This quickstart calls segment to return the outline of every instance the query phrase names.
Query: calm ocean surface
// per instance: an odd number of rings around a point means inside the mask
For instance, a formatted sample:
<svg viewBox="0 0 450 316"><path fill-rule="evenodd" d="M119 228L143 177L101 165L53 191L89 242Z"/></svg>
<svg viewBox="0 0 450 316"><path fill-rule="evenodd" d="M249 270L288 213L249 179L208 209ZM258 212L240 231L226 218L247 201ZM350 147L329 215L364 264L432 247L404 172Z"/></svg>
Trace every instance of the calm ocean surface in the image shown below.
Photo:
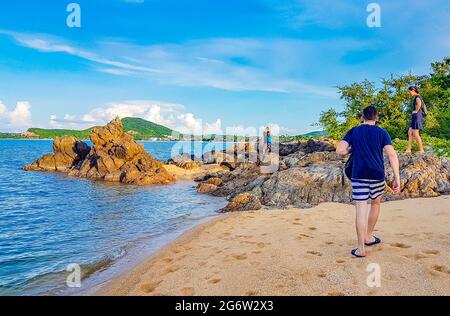
<svg viewBox="0 0 450 316"><path fill-rule="evenodd" d="M24 165L30 163L45 153L52 153L52 141L42 140L0 140L0 295L55 295L68 293L66 267L72 263L80 264L83 276L83 288L88 284L95 285L95 280L120 271L118 262L133 264L136 258L145 257L184 231L209 218L216 215L216 211L226 204L224 199L197 194L193 182L184 182L173 185L141 187L108 183L68 177L63 174L52 173L26 172L19 169ZM145 149L156 158L163 160L170 158L173 142L144 142ZM224 144L214 144L221 149ZM194 146L206 146L199 143ZM189 150L189 145L184 150Z"/></svg>

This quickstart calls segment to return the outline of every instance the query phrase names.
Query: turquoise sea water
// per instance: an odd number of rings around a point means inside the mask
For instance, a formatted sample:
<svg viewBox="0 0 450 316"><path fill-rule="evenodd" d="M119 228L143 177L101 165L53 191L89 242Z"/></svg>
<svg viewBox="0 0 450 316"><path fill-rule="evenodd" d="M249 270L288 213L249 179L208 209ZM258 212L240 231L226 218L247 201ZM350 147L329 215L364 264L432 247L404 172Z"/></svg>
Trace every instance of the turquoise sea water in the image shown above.
<svg viewBox="0 0 450 316"><path fill-rule="evenodd" d="M67 293L66 278L68 274L65 270L68 264L75 263L80 265L86 282L105 273L118 262L125 261L131 255L144 257L185 230L204 220L216 215L215 211L225 205L224 199L197 194L193 182L183 182L166 186L149 186L143 187L115 184L68 177L57 173L26 172L19 169L44 154L52 152L52 142L44 140L0 140L0 295L57 295ZM144 146L148 152L158 159L165 160L169 158L174 143L154 142L145 142ZM223 144L215 144L220 149Z"/></svg>

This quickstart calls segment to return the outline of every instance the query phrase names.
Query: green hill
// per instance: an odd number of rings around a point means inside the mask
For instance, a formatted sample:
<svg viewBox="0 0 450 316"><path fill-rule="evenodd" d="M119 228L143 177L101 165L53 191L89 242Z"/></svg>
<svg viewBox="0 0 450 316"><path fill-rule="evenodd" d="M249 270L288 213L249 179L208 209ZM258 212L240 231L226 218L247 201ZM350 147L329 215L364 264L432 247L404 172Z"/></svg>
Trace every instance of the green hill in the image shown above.
<svg viewBox="0 0 450 316"><path fill-rule="evenodd" d="M18 133L1 133L0 131L0 139L18 139L22 138L22 135Z"/></svg>
<svg viewBox="0 0 450 316"><path fill-rule="evenodd" d="M122 119L123 126L125 131L130 133L137 140L153 138L166 138L172 135L173 131L171 129L140 118L134 118L128 117ZM28 129L28 132L36 134L40 138L47 138L51 139L57 136L74 136L80 139L88 139L94 127L84 130L56 129L48 129L32 128Z"/></svg>
<svg viewBox="0 0 450 316"><path fill-rule="evenodd" d="M88 139L91 132L93 128L90 128L85 130L81 130L59 129L47 129L35 128L31 128L27 130L29 131L28 132L36 134L39 138L48 138L50 139L55 137L68 136L74 136L79 139Z"/></svg>
<svg viewBox="0 0 450 316"><path fill-rule="evenodd" d="M122 122L124 126L124 130L128 132L132 131L137 133L135 137L140 139L151 138L155 137L158 138L165 138L172 135L173 130L164 126L139 118L123 118Z"/></svg>

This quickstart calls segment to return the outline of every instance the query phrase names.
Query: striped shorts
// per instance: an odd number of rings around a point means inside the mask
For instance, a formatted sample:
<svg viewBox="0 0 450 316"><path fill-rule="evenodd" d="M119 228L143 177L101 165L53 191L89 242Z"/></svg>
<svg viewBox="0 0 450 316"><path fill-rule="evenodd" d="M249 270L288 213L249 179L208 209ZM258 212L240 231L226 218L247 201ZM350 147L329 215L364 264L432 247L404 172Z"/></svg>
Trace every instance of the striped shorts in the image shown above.
<svg viewBox="0 0 450 316"><path fill-rule="evenodd" d="M355 201L367 201L369 198L373 200L380 196L384 193L385 189L385 181L376 180L360 179L353 179L353 177L351 181L352 187L352 199Z"/></svg>

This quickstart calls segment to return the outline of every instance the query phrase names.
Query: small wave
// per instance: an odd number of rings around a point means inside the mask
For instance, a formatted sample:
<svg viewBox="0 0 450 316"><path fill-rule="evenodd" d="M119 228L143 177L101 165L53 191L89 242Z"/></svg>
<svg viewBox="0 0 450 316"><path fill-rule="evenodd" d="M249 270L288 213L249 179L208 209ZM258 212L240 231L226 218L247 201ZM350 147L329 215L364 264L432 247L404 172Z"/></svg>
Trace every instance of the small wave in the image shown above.
<svg viewBox="0 0 450 316"><path fill-rule="evenodd" d="M67 288L66 282L67 278L72 272L65 270L62 270L44 273L35 276L23 282L14 284L0 286L0 295L23 295L23 293L27 293L27 295L48 295L46 296L58 295ZM120 249L119 251L94 262L84 264L80 264L81 280L85 280L95 274L104 271L110 267L119 259L126 255L125 249Z"/></svg>

